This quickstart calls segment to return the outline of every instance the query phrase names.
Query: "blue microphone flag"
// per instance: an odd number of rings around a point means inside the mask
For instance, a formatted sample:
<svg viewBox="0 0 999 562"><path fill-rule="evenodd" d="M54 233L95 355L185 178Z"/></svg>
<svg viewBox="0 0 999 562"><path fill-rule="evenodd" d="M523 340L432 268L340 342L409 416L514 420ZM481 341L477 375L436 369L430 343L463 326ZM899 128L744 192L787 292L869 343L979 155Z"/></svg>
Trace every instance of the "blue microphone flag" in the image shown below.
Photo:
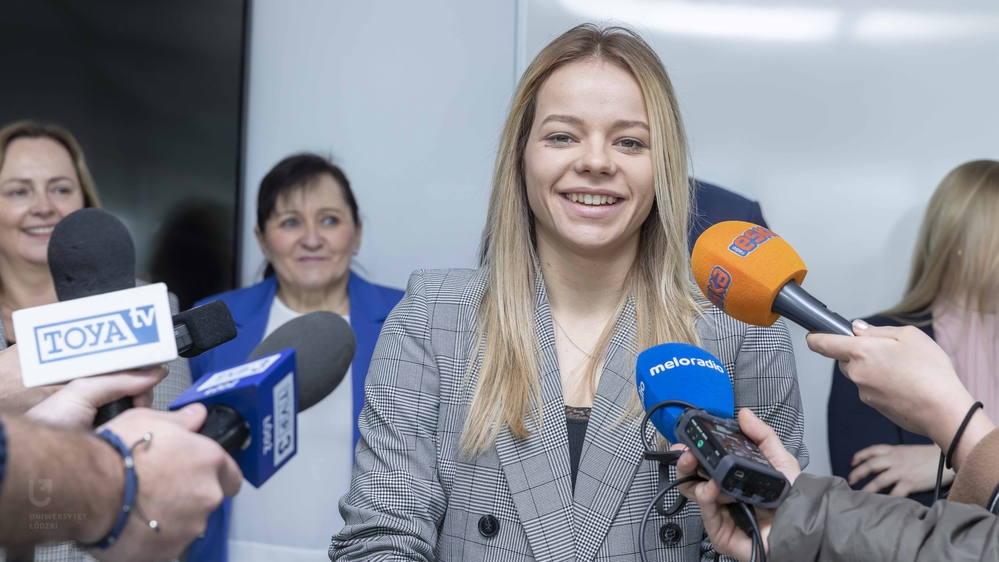
<svg viewBox="0 0 999 562"><path fill-rule="evenodd" d="M636 383L643 408L647 411L660 402L667 400L683 401L716 416L724 418L733 418L735 408L733 387L727 372L721 362L709 352L699 347L682 343L665 343L648 349L639 354L636 364ZM681 406L659 408L651 417L652 424L671 443L678 442L675 433L676 425L685 410Z"/></svg>

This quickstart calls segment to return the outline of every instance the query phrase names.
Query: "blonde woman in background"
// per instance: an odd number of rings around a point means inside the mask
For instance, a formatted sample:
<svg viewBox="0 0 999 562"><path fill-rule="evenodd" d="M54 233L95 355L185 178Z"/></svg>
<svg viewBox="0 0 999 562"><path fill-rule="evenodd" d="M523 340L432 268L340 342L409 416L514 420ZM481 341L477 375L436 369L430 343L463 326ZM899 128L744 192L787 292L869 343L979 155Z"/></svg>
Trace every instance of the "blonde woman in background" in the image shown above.
<svg viewBox="0 0 999 562"><path fill-rule="evenodd" d="M932 196L919 233L906 292L898 305L865 321L876 326L916 325L930 336L947 352L961 381L976 399L982 401L989 417L999 420L999 326L996 315L999 302L999 161L981 160L961 164L944 178ZM893 496L908 496L927 505L932 504L940 449L927 438L903 430L861 400L854 385L835 367L829 406L829 438L833 472L860 490L889 492ZM953 481L954 472L945 470L944 485Z"/></svg>
<svg viewBox="0 0 999 562"><path fill-rule="evenodd" d="M11 316L13 311L58 302L47 260L48 241L55 225L68 214L86 207L100 208L98 193L79 144L69 131L57 125L20 121L0 128L0 319L0 351L15 344ZM7 413L23 413L60 387L24 388L19 376L9 377L0 372L0 408ZM154 388L153 406L162 411L191 384L190 370L186 359L179 358L169 363L169 375ZM91 560L88 554L72 542L34 547L35 562L54 562ZM170 294L172 313L179 312L176 297ZM5 552L0 548L0 562L6 558ZM18 553L30 560L31 553Z"/></svg>
<svg viewBox="0 0 999 562"><path fill-rule="evenodd" d="M673 519L653 514L644 545L637 544L639 519L655 494L658 476L655 464L643 461L634 374L637 352L669 340L701 345L722 359L735 381L737 407L750 407L775 428L802 466L808 461L802 442L802 414L790 338L782 322L770 328L749 327L699 301L691 282L686 231L689 201L686 142L672 85L660 60L646 43L630 30L583 25L566 32L541 51L521 78L500 143L485 231L483 266L477 270L422 270L412 274L406 295L386 321L369 368L352 486L339 505L346 525L333 539L329 557L341 561L392 558L415 560L637 560L641 549L652 559L697 561L714 556L695 507L688 506Z"/></svg>

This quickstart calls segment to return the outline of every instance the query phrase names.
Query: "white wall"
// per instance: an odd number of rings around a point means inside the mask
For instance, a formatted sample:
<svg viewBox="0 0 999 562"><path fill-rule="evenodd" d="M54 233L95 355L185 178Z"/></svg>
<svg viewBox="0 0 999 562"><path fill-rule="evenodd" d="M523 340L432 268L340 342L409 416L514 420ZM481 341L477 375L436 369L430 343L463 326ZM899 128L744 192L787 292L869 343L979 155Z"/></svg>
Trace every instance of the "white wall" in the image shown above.
<svg viewBox="0 0 999 562"><path fill-rule="evenodd" d="M916 0L825 0L778 5L764 0L697 2L634 0L522 0L520 68L552 38L579 22L616 20L635 26L652 44L668 68L680 102L691 143L695 175L761 201L768 224L796 248L810 269L805 288L846 317L866 316L891 305L901 296L918 225L931 192L950 169L969 159L999 157L999 5L993 0L955 0L945 3ZM813 456L809 472L829 473L826 408L832 363L808 351L801 328L792 327L806 419L806 442Z"/></svg>
<svg viewBox="0 0 999 562"><path fill-rule="evenodd" d="M401 287L417 267L474 267L497 142L516 78L529 60L548 41L578 22L613 19L637 26L660 52L676 87L691 140L695 175L760 200L770 225L796 247L811 270L805 287L847 317L864 316L893 304L903 287L916 229L929 195L947 171L967 159L999 157L999 6L992 0L821 0L784 7L765 0L698 2L651 0L364 1L352 2L255 0L253 6L245 178L244 285L253 281L263 260L252 237L257 185L269 167L296 150L332 151L355 187L365 223L365 238L358 261L371 280ZM806 442L812 452L811 472L829 472L825 414L832 364L806 350L801 329L792 326L806 416Z"/></svg>
<svg viewBox="0 0 999 562"><path fill-rule="evenodd" d="M252 6L245 182L242 284L257 280L263 259L253 235L258 184L268 170L282 158L299 150L333 153L355 190L365 227L361 250L355 262L363 276L380 283L404 288L410 272L421 267L474 267L497 143L514 84L515 5L511 2L472 2L457 0L390 1L254 0Z"/></svg>

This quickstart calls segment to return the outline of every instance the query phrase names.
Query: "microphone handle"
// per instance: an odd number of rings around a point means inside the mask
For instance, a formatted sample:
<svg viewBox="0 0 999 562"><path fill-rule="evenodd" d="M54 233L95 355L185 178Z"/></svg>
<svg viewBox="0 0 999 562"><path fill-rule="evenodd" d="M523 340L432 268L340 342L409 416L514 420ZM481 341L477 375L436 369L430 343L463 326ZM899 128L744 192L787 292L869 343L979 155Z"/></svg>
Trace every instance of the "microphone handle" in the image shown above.
<svg viewBox="0 0 999 562"><path fill-rule="evenodd" d="M791 279L779 292L773 303L772 310L810 331L851 336L854 335L851 323L837 313L831 311L822 303L807 292L795 281Z"/></svg>
<svg viewBox="0 0 999 562"><path fill-rule="evenodd" d="M98 427L102 425L127 410L133 408L134 405L132 397L125 397L99 407L95 416L94 427Z"/></svg>
<svg viewBox="0 0 999 562"><path fill-rule="evenodd" d="M99 407L95 417L94 426L95 428L100 426L129 409L134 408L134 403L131 397L125 397L113 402ZM193 342L186 324L180 323L174 326L174 334L178 349L178 354L182 357L188 357L185 353L189 350L194 347Z"/></svg>
<svg viewBox="0 0 999 562"><path fill-rule="evenodd" d="M209 409L206 420L198 433L214 440L233 456L249 446L251 437L249 424L238 411L231 407L223 404L213 404Z"/></svg>

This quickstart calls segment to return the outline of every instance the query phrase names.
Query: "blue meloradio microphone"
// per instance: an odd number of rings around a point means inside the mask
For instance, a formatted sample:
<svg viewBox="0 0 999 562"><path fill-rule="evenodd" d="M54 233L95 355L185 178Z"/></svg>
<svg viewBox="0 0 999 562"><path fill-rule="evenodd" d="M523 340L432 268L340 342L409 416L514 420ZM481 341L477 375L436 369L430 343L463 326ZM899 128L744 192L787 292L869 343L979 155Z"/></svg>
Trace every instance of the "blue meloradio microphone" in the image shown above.
<svg viewBox="0 0 999 562"><path fill-rule="evenodd" d="M706 475L715 480L725 494L747 503L769 508L780 504L789 486L786 478L767 461L754 442L743 434L733 416L735 408L733 387L726 370L719 360L702 348L683 343L667 343L645 350L639 355L636 365L636 379L639 395L646 412L651 412L649 419L660 433L671 443L684 443L698 460Z"/></svg>

